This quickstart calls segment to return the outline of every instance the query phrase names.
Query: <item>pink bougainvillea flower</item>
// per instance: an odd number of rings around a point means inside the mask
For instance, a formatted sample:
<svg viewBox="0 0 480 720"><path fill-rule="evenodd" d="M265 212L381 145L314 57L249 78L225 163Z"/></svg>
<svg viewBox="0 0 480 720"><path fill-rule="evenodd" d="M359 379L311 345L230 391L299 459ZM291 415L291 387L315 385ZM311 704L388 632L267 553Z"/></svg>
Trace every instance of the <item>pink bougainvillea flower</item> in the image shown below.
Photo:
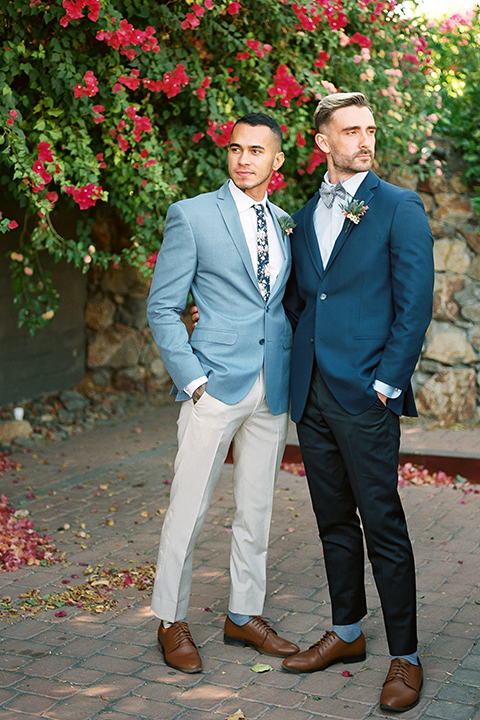
<svg viewBox="0 0 480 720"><path fill-rule="evenodd" d="M228 13L232 15L237 14L240 10L242 5L238 2L231 2L227 8L227 13Z"/></svg>
<svg viewBox="0 0 480 720"><path fill-rule="evenodd" d="M155 266L158 255L158 251L156 251L156 252L148 256L146 261L145 264L152 270Z"/></svg>
<svg viewBox="0 0 480 720"><path fill-rule="evenodd" d="M11 220L9 224L8 223L8 228L10 229L14 229L18 227L18 223L14 220Z"/></svg>

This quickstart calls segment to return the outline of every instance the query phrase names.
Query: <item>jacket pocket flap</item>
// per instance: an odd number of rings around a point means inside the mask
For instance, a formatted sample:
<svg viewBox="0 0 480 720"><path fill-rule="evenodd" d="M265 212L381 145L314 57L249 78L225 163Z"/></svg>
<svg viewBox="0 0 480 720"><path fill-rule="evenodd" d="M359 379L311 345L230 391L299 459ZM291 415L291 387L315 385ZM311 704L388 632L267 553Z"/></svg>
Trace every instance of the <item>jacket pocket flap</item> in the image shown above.
<svg viewBox="0 0 480 720"><path fill-rule="evenodd" d="M197 328L192 335L192 342L208 342L229 345L233 345L237 339L237 333L226 331Z"/></svg>

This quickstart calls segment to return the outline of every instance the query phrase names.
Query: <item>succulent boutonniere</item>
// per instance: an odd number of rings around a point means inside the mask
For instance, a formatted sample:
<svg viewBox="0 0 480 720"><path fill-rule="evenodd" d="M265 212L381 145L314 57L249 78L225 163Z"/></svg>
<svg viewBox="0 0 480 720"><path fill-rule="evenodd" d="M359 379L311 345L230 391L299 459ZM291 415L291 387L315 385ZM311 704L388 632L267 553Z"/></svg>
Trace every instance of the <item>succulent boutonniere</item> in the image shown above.
<svg viewBox="0 0 480 720"><path fill-rule="evenodd" d="M291 216L287 214L277 215L277 218L283 233L290 235L293 231L296 225Z"/></svg>
<svg viewBox="0 0 480 720"><path fill-rule="evenodd" d="M356 225L359 223L361 218L366 212L369 208L365 205L364 201L359 201L354 199L347 205L340 204L340 207L344 215L349 221L349 222L345 230L346 232L350 226L352 222Z"/></svg>

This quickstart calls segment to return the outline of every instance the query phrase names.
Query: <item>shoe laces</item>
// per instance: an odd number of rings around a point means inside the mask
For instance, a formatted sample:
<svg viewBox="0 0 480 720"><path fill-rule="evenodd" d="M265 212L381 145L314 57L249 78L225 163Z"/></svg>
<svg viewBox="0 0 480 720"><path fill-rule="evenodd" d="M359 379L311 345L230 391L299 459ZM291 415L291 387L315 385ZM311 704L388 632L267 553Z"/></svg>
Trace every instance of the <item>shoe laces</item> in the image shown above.
<svg viewBox="0 0 480 720"><path fill-rule="evenodd" d="M277 634L275 630L271 627L267 620L266 620L261 616L253 616L251 621L252 625L256 627L260 631L264 631L266 636L269 632Z"/></svg>
<svg viewBox="0 0 480 720"><path fill-rule="evenodd" d="M186 641L196 646L187 623L181 621L177 621L172 625L172 629L174 629L174 639L177 648L181 643Z"/></svg>
<svg viewBox="0 0 480 720"><path fill-rule="evenodd" d="M397 679L403 682L404 684L409 685L409 664L407 660L400 658L395 658L392 663L389 672L385 681L385 684L392 681Z"/></svg>
<svg viewBox="0 0 480 720"><path fill-rule="evenodd" d="M310 645L310 649L317 648L328 645L329 644L335 639L335 634L331 631L326 631L321 639L316 642L311 646Z"/></svg>

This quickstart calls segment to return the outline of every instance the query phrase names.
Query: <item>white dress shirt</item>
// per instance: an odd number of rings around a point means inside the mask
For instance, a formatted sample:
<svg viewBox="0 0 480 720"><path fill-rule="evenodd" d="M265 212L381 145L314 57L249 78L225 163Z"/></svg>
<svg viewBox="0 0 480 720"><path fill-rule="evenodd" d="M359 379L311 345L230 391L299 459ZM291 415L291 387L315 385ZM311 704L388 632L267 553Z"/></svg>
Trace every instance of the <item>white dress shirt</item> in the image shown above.
<svg viewBox="0 0 480 720"><path fill-rule="evenodd" d="M269 263L270 291L272 291L275 281L285 260L282 248L277 233L274 220L266 203L267 192L261 201L256 201L239 188L230 179L228 187L237 207L255 275L257 275L258 258L257 243L257 216L253 206L260 203L264 210L266 219L269 250ZM207 382L207 377L203 376L188 384L183 390L191 397L196 389Z"/></svg>
<svg viewBox="0 0 480 720"><path fill-rule="evenodd" d="M320 197L314 212L313 221L324 269L326 267L336 240L343 226L345 217L340 206L349 204L368 173L360 172L341 182L348 195L346 200L335 196L333 205L328 209ZM375 380L373 385L374 389L389 398L394 399L401 394L401 389L389 385L379 380ZM323 178L327 185L334 185L328 181L328 171Z"/></svg>

